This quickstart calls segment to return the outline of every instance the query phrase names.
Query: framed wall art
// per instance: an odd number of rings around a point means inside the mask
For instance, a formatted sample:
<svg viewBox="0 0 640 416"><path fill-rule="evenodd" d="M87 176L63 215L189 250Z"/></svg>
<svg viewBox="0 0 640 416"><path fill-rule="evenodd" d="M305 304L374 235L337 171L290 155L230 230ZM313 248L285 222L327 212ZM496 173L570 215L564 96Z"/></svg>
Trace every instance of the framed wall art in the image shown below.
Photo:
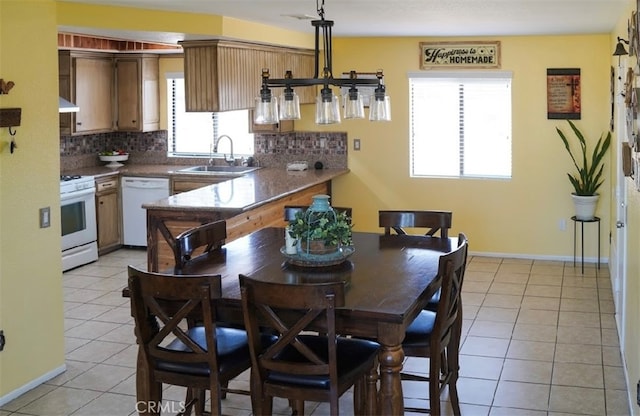
<svg viewBox="0 0 640 416"><path fill-rule="evenodd" d="M551 68L547 70L547 119L581 119L581 99L580 68Z"/></svg>

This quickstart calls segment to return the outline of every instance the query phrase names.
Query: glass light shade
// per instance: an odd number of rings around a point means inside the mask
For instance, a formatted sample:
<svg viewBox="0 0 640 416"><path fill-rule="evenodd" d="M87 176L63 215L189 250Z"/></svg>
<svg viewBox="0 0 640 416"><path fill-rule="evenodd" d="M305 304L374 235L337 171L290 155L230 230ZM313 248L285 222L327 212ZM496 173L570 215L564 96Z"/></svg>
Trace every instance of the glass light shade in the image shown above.
<svg viewBox="0 0 640 416"><path fill-rule="evenodd" d="M275 124L279 122L277 101L277 97L271 97L270 101L265 101L260 97L256 97L255 101L254 120L254 124Z"/></svg>
<svg viewBox="0 0 640 416"><path fill-rule="evenodd" d="M349 93L348 93L343 96L344 108L344 119L364 119L364 106L362 97L359 91L356 95L356 99L352 99Z"/></svg>
<svg viewBox="0 0 640 416"><path fill-rule="evenodd" d="M279 98L279 115L280 120L297 120L301 118L300 113L300 109L299 98L297 93L293 92L291 99L287 100L285 94L281 95Z"/></svg>
<svg viewBox="0 0 640 416"><path fill-rule="evenodd" d="M369 121L391 121L390 108L390 96L384 96L384 99L380 100L376 99L375 95L371 95L370 100L370 104Z"/></svg>
<svg viewBox="0 0 640 416"><path fill-rule="evenodd" d="M338 99L335 95L331 94L331 100L324 100L321 93L316 97L316 115L315 120L316 124L333 124L340 123L340 114L339 107L340 107Z"/></svg>

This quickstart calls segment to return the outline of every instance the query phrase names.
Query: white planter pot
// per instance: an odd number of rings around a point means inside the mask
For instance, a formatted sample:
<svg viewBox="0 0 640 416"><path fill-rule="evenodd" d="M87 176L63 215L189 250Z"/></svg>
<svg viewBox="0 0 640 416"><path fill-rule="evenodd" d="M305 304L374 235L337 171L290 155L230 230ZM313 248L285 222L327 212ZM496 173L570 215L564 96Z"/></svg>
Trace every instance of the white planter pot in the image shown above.
<svg viewBox="0 0 640 416"><path fill-rule="evenodd" d="M573 194L571 194L574 203L575 209L575 213L576 219L581 220L591 220L595 217L595 212L599 196L599 193L592 196L580 196Z"/></svg>

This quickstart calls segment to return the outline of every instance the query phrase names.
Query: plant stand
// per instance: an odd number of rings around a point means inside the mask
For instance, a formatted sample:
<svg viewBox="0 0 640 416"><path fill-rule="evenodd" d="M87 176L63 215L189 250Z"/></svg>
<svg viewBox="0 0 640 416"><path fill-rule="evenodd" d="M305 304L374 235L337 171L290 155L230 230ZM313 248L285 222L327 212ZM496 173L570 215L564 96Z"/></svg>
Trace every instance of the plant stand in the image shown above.
<svg viewBox="0 0 640 416"><path fill-rule="evenodd" d="M584 276L584 223L597 223L597 261L596 276L598 275L598 271L600 268L600 217L594 217L591 219L579 219L575 216L572 216L571 219L574 223L574 233L573 237L574 241L573 262L574 269L576 265L576 251L577 239L576 241L577 224L580 223L581 231L581 272Z"/></svg>

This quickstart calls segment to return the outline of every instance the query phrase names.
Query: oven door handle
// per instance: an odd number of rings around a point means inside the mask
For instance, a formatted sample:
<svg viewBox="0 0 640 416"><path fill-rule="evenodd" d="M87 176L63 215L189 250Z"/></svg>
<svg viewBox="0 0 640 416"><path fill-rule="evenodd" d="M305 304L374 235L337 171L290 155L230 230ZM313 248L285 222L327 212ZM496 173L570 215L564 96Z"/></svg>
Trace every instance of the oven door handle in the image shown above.
<svg viewBox="0 0 640 416"><path fill-rule="evenodd" d="M75 191L67 193L61 194L61 202L65 202L69 200L75 199L88 195L95 194L95 187L91 187L91 188Z"/></svg>

